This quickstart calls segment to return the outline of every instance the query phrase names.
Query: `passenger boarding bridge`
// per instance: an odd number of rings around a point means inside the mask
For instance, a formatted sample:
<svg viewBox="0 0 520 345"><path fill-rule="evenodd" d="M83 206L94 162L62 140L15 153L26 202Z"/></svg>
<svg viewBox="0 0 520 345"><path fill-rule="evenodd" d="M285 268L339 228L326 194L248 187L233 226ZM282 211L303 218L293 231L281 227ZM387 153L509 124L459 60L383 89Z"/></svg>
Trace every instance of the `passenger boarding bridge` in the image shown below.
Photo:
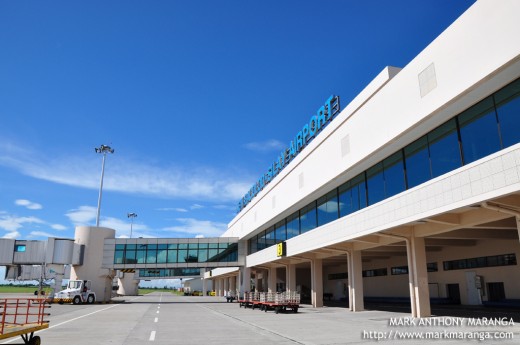
<svg viewBox="0 0 520 345"><path fill-rule="evenodd" d="M204 278L204 273L214 268L225 268L243 266L245 262L245 246L239 244L237 237L200 238L153 238L115 239L115 230L101 227L76 227L75 239L66 239L50 238L46 241L33 241L9 239L0 239L0 266L7 266L6 279L22 280L55 279L54 291L60 290L62 279L68 279L67 266L71 267L69 279L91 280L97 296L105 296L97 301L110 301L113 280L117 280L118 294L135 295L140 280L185 278L190 277Z"/></svg>

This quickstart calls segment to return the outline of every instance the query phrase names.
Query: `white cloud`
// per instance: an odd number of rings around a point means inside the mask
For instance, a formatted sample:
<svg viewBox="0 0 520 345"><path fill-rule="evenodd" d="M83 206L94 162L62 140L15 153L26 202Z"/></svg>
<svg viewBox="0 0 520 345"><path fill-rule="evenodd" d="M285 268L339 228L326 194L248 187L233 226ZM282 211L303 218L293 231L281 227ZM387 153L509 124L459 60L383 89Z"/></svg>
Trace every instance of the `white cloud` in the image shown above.
<svg viewBox="0 0 520 345"><path fill-rule="evenodd" d="M149 234L148 235L149 229L146 225L134 222L131 227L132 223L127 219L122 219L111 217L100 217L100 226L110 228L116 230L116 237L123 238L129 238L132 231L132 238L141 237L148 238L155 237ZM98 208L90 206L81 206L76 209L70 210L66 215L75 226L94 226Z"/></svg>
<svg viewBox="0 0 520 345"><path fill-rule="evenodd" d="M287 145L275 139L268 139L268 140L261 142L251 142L244 145L244 147L250 150L263 153L267 152L284 150L287 146Z"/></svg>
<svg viewBox="0 0 520 345"><path fill-rule="evenodd" d="M115 155L107 158L103 188L107 190L175 198L187 198L209 200L237 200L245 194L251 184L248 179L238 180L236 176L230 177L226 172L206 167L196 166L187 168L183 166L159 166L138 161L129 161ZM0 165L12 168L25 175L44 180L71 186L93 189L99 189L99 159L95 155L70 157L54 155L50 157L44 152L33 152L27 149L0 141Z"/></svg>
<svg viewBox="0 0 520 345"><path fill-rule="evenodd" d="M46 232L40 231L31 231L27 237L27 238L42 237L48 238L49 237L58 237L54 235Z"/></svg>
<svg viewBox="0 0 520 345"><path fill-rule="evenodd" d="M190 206L190 209L193 210L200 209L204 208L204 206L199 204L192 204L194 205Z"/></svg>
<svg viewBox="0 0 520 345"><path fill-rule="evenodd" d="M44 221L36 217L20 217L4 214L0 214L0 229L5 229L3 230L14 232L21 228L26 224L45 224Z"/></svg>
<svg viewBox="0 0 520 345"><path fill-rule="evenodd" d="M63 225L59 224L52 224L50 225L52 229L56 230L61 231L67 230L67 227Z"/></svg>
<svg viewBox="0 0 520 345"><path fill-rule="evenodd" d="M173 211L185 213L186 212L190 212L187 209L183 208L160 208L156 210L161 211Z"/></svg>
<svg viewBox="0 0 520 345"><path fill-rule="evenodd" d="M97 214L97 208L90 206L81 206L77 209L74 209L69 211L66 215L75 226L80 226L91 225L96 218Z"/></svg>
<svg viewBox="0 0 520 345"><path fill-rule="evenodd" d="M196 234L195 238L205 238L205 236L201 234L197 235Z"/></svg>
<svg viewBox="0 0 520 345"><path fill-rule="evenodd" d="M19 232L15 231L11 232L10 232L4 235L2 238L7 239L16 239L20 237L22 235Z"/></svg>
<svg viewBox="0 0 520 345"><path fill-rule="evenodd" d="M23 206L27 208L28 209L35 210L42 209L42 205L37 203L35 203L25 199L19 199L15 201L15 204L19 206Z"/></svg>
<svg viewBox="0 0 520 345"><path fill-rule="evenodd" d="M218 210L222 210L235 211L237 207L229 205L225 205L219 204L221 205L214 205L213 208Z"/></svg>
<svg viewBox="0 0 520 345"><path fill-rule="evenodd" d="M164 230L193 236L216 237L220 236L227 228L227 224L223 223L216 222L203 220L199 220L191 218L178 218L177 221L182 224L175 226L164 228Z"/></svg>

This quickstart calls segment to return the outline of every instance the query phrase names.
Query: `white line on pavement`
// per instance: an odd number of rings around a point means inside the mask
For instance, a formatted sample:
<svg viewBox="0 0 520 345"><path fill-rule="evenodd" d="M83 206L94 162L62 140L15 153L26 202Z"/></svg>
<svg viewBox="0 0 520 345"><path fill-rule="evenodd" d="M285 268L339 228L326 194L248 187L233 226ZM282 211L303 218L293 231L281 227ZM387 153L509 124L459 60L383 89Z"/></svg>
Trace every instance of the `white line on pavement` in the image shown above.
<svg viewBox="0 0 520 345"><path fill-rule="evenodd" d="M149 341L154 341L155 339L156 331L151 331L151 332L150 336Z"/></svg>

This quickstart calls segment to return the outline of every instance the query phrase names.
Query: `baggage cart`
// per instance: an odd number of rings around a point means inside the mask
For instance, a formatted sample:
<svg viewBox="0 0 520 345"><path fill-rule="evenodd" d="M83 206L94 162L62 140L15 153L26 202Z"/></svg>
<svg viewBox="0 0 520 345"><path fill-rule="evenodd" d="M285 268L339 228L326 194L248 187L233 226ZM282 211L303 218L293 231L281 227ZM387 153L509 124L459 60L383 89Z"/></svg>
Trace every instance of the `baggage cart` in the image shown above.
<svg viewBox="0 0 520 345"><path fill-rule="evenodd" d="M20 335L25 344L32 345L40 345L41 341L40 337L33 334L38 331L49 327L49 321L44 321L44 317L51 314L45 311L50 307L43 298L8 298L4 299L0 299L0 340L18 336Z"/></svg>

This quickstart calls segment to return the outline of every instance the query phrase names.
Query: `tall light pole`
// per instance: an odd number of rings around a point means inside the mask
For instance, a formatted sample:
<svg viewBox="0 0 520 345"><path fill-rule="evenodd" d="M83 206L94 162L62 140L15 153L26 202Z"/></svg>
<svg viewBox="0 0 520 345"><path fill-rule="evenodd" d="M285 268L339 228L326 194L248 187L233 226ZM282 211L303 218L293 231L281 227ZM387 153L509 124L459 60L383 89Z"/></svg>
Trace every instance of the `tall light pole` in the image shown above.
<svg viewBox="0 0 520 345"><path fill-rule="evenodd" d="M133 222L135 217L137 217L137 214L133 212L127 214L128 218L131 218L131 229L130 238L132 238L133 226Z"/></svg>
<svg viewBox="0 0 520 345"><path fill-rule="evenodd" d="M100 183L97 212L96 223L96 227L99 227L100 209L101 206L102 192L104 173L105 161L107 152L112 153L114 153L114 149L113 149L109 146L105 145L101 145L99 148L95 148L95 152L103 154L102 165L102 169Z"/></svg>

